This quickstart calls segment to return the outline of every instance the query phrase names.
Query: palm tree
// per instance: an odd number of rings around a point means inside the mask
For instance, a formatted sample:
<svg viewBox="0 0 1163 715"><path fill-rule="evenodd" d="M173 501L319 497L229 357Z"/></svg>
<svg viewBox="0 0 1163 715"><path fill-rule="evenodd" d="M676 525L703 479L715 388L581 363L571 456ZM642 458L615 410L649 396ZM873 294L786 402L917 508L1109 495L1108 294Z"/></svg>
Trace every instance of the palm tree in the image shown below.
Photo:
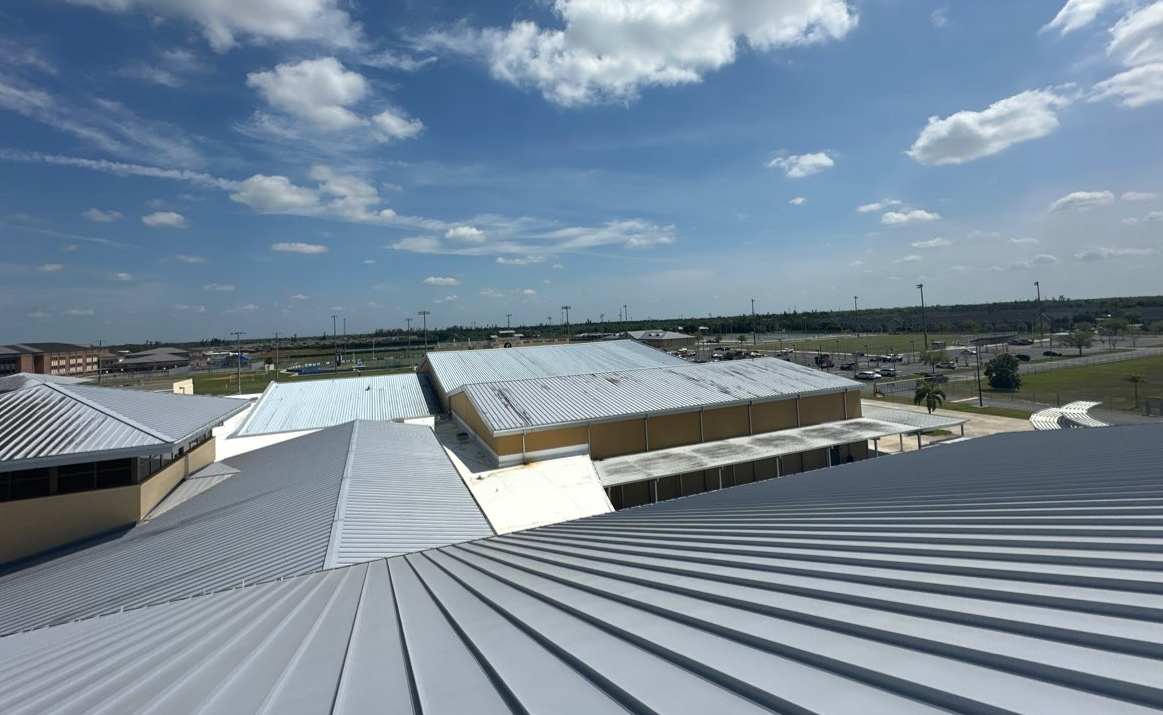
<svg viewBox="0 0 1163 715"><path fill-rule="evenodd" d="M917 386L913 401L914 405L920 405L923 401L929 413L930 414L942 404L946 397L944 390L937 384L927 381L921 381Z"/></svg>
<svg viewBox="0 0 1163 715"><path fill-rule="evenodd" d="M1141 374L1131 373L1125 378L1133 384L1134 394L1134 409L1139 409L1138 387L1138 383L1145 382L1145 378Z"/></svg>

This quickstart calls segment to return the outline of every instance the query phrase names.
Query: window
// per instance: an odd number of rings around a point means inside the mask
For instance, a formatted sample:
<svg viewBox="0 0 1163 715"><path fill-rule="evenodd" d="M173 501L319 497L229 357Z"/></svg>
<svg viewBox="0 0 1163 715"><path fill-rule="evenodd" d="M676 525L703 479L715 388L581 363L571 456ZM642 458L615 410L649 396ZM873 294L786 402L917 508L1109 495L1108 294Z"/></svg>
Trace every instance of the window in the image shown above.
<svg viewBox="0 0 1163 715"><path fill-rule="evenodd" d="M15 472L0 473L0 501L7 501L48 496L50 492L49 470L46 468L14 471Z"/></svg>

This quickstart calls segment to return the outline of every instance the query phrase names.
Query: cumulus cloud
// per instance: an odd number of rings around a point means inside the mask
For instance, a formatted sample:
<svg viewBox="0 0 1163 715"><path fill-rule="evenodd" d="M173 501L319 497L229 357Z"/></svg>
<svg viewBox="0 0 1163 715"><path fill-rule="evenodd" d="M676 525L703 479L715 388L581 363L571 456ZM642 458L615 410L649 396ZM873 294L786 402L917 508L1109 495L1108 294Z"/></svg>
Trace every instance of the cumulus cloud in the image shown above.
<svg viewBox="0 0 1163 715"><path fill-rule="evenodd" d="M1139 222L1137 218L1133 217L1126 217L1122 219L1121 218L1120 223L1124 225L1135 225Z"/></svg>
<svg viewBox="0 0 1163 715"><path fill-rule="evenodd" d="M1156 63L1163 63L1163 2L1156 2L1128 13L1110 29L1110 41L1107 48L1108 55L1128 66L1138 66Z"/></svg>
<svg viewBox="0 0 1163 715"><path fill-rule="evenodd" d="M1068 0L1056 15L1042 30L1058 30L1062 35L1089 25L1107 7L1118 4L1120 0Z"/></svg>
<svg viewBox="0 0 1163 715"><path fill-rule="evenodd" d="M244 304L242 305L238 305L223 312L227 313L250 312L257 310L258 306L254 304Z"/></svg>
<svg viewBox="0 0 1163 715"><path fill-rule="evenodd" d="M949 239L937 237L930 240L910 243L913 248L926 249L950 246L954 242Z"/></svg>
<svg viewBox="0 0 1163 715"><path fill-rule="evenodd" d="M800 155L794 155L774 158L766 164L768 168L782 168L788 178L800 178L816 174L835 165L833 160L825 151Z"/></svg>
<svg viewBox="0 0 1163 715"><path fill-rule="evenodd" d="M111 277L112 280L124 282L127 281L131 281L133 278L131 274L127 272L116 272Z"/></svg>
<svg viewBox="0 0 1163 715"><path fill-rule="evenodd" d="M518 265L522 266L542 263L546 261L546 256L542 255L530 255L523 257L511 258L503 256L496 257L495 263L502 265Z"/></svg>
<svg viewBox="0 0 1163 715"><path fill-rule="evenodd" d="M436 299L435 298L434 303L439 304L444 304L454 302L458 300L458 295L449 295L442 298Z"/></svg>
<svg viewBox="0 0 1163 715"><path fill-rule="evenodd" d="M214 292L227 292L236 290L234 284L227 284L211 283L203 286L203 290Z"/></svg>
<svg viewBox="0 0 1163 715"><path fill-rule="evenodd" d="M175 304L172 308L177 311L182 312L204 313L206 310L203 305Z"/></svg>
<svg viewBox="0 0 1163 715"><path fill-rule="evenodd" d="M479 291L479 295L490 298L500 298L504 297L502 293L496 289L490 288L484 288Z"/></svg>
<svg viewBox="0 0 1163 715"><path fill-rule="evenodd" d="M363 120L348 108L364 99L368 90L367 80L359 73L347 70L335 57L324 57L291 64L279 64L272 70L248 73L247 84L258 91L265 101L272 106L308 121L318 128L331 131L345 129L361 124Z"/></svg>
<svg viewBox="0 0 1163 715"><path fill-rule="evenodd" d="M410 118L400 111L393 109L387 109L371 117L371 122L380 141L387 143L414 138L422 132L425 126L419 119Z"/></svg>
<svg viewBox="0 0 1163 715"><path fill-rule="evenodd" d="M294 294L290 296L290 299L299 301L308 300L309 296L302 294Z"/></svg>
<svg viewBox="0 0 1163 715"><path fill-rule="evenodd" d="M460 280L454 277L447 277L429 276L423 280L424 285L439 286L455 286L460 285Z"/></svg>
<svg viewBox="0 0 1163 715"><path fill-rule="evenodd" d="M271 245L271 250L278 252L289 252L303 254L320 254L328 252L327 246L323 245L300 242L279 242Z"/></svg>
<svg viewBox="0 0 1163 715"><path fill-rule="evenodd" d="M1038 239L1030 237L1020 237L1008 239L1008 243L1020 245L1025 244L1035 244L1040 243Z"/></svg>
<svg viewBox="0 0 1163 715"><path fill-rule="evenodd" d="M113 12L140 11L154 17L176 17L195 23L214 50L223 52L235 46L240 36L257 40L312 41L343 47L355 46L359 38L359 28L339 6L338 0L233 0L229 2L209 2L199 0L67 0L74 4L85 5Z"/></svg>
<svg viewBox="0 0 1163 715"><path fill-rule="evenodd" d="M92 309L82 309L75 308L62 311L62 315L73 316L91 316L95 315L95 311Z"/></svg>
<svg viewBox="0 0 1163 715"><path fill-rule="evenodd" d="M1066 210L1087 210L1099 207L1108 206L1114 203L1115 198L1112 192L1105 190L1100 191L1077 191L1066 195L1052 202L1048 207L1049 212L1058 212Z"/></svg>
<svg viewBox="0 0 1163 715"><path fill-rule="evenodd" d="M791 199L788 203L791 205L798 206L806 204L809 200L805 197L800 196Z"/></svg>
<svg viewBox="0 0 1163 715"><path fill-rule="evenodd" d="M1143 220L1145 222L1151 223L1156 222L1163 222L1163 211L1152 211L1145 216Z"/></svg>
<svg viewBox="0 0 1163 715"><path fill-rule="evenodd" d="M999 101L980 111L960 111L946 118L930 117L927 124L907 153L919 163L929 165L958 164L998 153L1015 144L1044 136L1054 131L1059 126L1056 110L1068 105L1070 100L1054 91L1048 89L1027 91Z"/></svg>
<svg viewBox="0 0 1163 715"><path fill-rule="evenodd" d="M1163 63L1155 63L1133 68L1115 75L1094 85L1089 101L1111 100L1126 108L1136 108L1163 100Z"/></svg>
<svg viewBox="0 0 1163 715"><path fill-rule="evenodd" d="M432 49L445 49L475 57L487 64L494 79L539 91L546 100L565 107L634 100L644 87L673 86L700 82L704 75L734 62L741 43L762 52L841 39L858 23L855 11L843 0L792 0L785 2L755 2L747 0L724 0L720 2L641 2L637 0L554 0L551 9L561 28L542 27L530 21L517 21L507 28L470 29L464 28L428 35L425 45Z"/></svg>
<svg viewBox="0 0 1163 715"><path fill-rule="evenodd" d="M878 212L886 208L902 205L902 201L895 199L884 199L880 201L864 204L857 207L856 211L860 213Z"/></svg>
<svg viewBox="0 0 1163 715"><path fill-rule="evenodd" d="M1160 194L1152 192L1132 191L1128 191L1121 194L1120 199L1124 201L1152 201L1160 198Z"/></svg>
<svg viewBox="0 0 1163 715"><path fill-rule="evenodd" d="M175 259L181 262L191 264L201 264L206 262L205 258L200 256L184 254L176 254Z"/></svg>
<svg viewBox="0 0 1163 715"><path fill-rule="evenodd" d="M522 290L522 294L527 297L537 296L539 294L535 289L526 289Z"/></svg>
<svg viewBox="0 0 1163 715"><path fill-rule="evenodd" d="M170 211L160 211L141 217L141 220L144 225L151 227L174 228L184 229L189 225L185 217L178 213Z"/></svg>
<svg viewBox="0 0 1163 715"><path fill-rule="evenodd" d="M361 262L365 265L373 265L377 263L376 259L372 259L368 258L370 259L365 259Z"/></svg>
<svg viewBox="0 0 1163 715"><path fill-rule="evenodd" d="M64 270L65 268L64 264L52 263L46 263L38 267L37 270L41 272L58 272Z"/></svg>
<svg viewBox="0 0 1163 715"><path fill-rule="evenodd" d="M482 231L472 226L460 225L448 229L445 234L445 238L449 240L462 242L477 243L485 241L485 236Z"/></svg>
<svg viewBox="0 0 1163 715"><path fill-rule="evenodd" d="M881 224L885 226L904 226L934 221L940 219L939 214L921 209L914 209L901 212L888 212L882 215Z"/></svg>
<svg viewBox="0 0 1163 715"><path fill-rule="evenodd" d="M1150 248L1129 248L1107 247L1091 247L1075 254L1075 260L1086 262L1123 257L1139 257L1156 255L1158 250Z"/></svg>
<svg viewBox="0 0 1163 715"><path fill-rule="evenodd" d="M318 191L294 185L286 176L271 176L256 174L241 182L236 191L230 194L231 200L248 206L262 213L286 213L314 207L319 203Z"/></svg>
<svg viewBox="0 0 1163 715"><path fill-rule="evenodd" d="M1058 261L1057 257L1047 254L1039 254L1031 258L1016 260L1010 264L1009 268L1012 270L1026 269L1053 264Z"/></svg>
<svg viewBox="0 0 1163 715"><path fill-rule="evenodd" d="M107 211L103 211L96 208L91 208L82 213L83 216L91 221L105 223L115 221L123 217L121 213L113 210Z"/></svg>
<svg viewBox="0 0 1163 715"><path fill-rule="evenodd" d="M923 261L922 256L915 254L911 254L894 260L894 263L908 263L919 262Z"/></svg>

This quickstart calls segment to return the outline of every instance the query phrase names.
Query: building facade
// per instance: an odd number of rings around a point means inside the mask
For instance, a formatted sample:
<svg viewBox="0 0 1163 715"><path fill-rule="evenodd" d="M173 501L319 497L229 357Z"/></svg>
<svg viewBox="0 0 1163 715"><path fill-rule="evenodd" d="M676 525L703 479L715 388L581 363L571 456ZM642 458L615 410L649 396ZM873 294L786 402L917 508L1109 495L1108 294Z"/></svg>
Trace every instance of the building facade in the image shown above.
<svg viewBox="0 0 1163 715"><path fill-rule="evenodd" d="M0 346L0 376L9 375L23 372L30 373L73 376L95 375L99 368L100 349L88 346L60 343L29 343Z"/></svg>

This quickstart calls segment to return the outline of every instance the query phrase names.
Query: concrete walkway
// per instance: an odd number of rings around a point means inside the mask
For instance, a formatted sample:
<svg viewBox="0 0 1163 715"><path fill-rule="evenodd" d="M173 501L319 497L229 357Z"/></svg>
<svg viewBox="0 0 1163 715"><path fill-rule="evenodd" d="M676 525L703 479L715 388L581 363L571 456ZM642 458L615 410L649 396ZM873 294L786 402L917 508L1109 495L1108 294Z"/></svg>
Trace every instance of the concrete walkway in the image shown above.
<svg viewBox="0 0 1163 715"><path fill-rule="evenodd" d="M932 414L954 418L968 418L968 422L964 425L966 439L1006 432L1034 431L1028 420L967 412L938 409ZM917 450L917 441L915 436L904 436L903 439L888 438L879 441L879 446L881 454L894 454L904 452ZM921 440L922 448L939 442L957 439L961 436L956 431L952 434L938 436L922 435ZM872 404L883 404L895 408L923 413L928 412L924 407L871 400L863 400Z"/></svg>

